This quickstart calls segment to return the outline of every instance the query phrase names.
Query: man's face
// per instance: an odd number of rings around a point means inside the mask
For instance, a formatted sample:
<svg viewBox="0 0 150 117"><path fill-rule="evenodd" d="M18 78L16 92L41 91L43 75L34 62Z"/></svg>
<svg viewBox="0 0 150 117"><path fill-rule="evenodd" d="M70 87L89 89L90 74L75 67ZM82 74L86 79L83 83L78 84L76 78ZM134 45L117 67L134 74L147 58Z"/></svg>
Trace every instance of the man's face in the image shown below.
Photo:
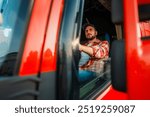
<svg viewBox="0 0 150 117"><path fill-rule="evenodd" d="M85 34L86 38L92 40L90 39L94 39L97 35L97 32L94 27L90 26L87 26L85 30Z"/></svg>

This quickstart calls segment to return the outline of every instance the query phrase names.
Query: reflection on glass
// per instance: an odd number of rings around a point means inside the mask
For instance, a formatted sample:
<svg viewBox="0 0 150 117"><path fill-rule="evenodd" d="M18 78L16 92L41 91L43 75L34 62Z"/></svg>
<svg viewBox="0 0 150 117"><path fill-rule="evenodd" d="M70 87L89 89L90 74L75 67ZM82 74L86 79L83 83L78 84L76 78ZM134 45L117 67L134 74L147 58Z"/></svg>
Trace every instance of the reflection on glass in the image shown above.
<svg viewBox="0 0 150 117"><path fill-rule="evenodd" d="M31 9L31 3L34 1L32 0L0 0L0 75L12 75L13 68L15 65L16 60L19 49L21 42L21 41L24 37L28 21Z"/></svg>

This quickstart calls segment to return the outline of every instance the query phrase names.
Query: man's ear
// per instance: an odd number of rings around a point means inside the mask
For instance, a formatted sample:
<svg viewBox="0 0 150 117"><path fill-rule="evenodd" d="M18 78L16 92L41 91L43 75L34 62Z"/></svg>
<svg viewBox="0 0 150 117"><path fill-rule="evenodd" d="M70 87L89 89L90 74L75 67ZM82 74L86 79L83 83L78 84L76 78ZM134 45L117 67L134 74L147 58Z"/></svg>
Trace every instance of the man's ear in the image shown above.
<svg viewBox="0 0 150 117"><path fill-rule="evenodd" d="M98 33L96 30L95 33L96 37Z"/></svg>

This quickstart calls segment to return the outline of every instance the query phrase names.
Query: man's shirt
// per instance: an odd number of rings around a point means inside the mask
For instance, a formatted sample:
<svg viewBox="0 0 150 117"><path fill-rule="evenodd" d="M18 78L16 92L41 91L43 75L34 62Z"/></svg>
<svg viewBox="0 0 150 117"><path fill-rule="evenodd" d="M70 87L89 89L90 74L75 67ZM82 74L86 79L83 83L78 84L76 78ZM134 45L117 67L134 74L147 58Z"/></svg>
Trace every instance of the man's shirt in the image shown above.
<svg viewBox="0 0 150 117"><path fill-rule="evenodd" d="M82 65L80 67L81 70L86 70L95 72L100 73L103 71L104 65L104 60L106 60L109 56L109 45L108 41L101 41L98 39L96 39L96 41L90 43L90 42L83 44L86 46L91 47L93 51L93 55L91 56L90 56L89 60ZM82 60L82 57L81 58Z"/></svg>

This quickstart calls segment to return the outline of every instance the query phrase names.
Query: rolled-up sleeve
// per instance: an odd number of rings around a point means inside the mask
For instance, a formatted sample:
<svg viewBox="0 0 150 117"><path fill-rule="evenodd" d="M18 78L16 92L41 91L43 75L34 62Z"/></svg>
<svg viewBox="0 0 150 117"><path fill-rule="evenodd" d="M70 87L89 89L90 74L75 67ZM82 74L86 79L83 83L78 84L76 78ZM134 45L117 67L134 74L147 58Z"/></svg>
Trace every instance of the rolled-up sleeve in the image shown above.
<svg viewBox="0 0 150 117"><path fill-rule="evenodd" d="M109 43L106 41L102 41L100 44L92 46L90 47L93 49L93 53L92 57L95 58L99 58L97 59L102 58L108 57L109 53Z"/></svg>

